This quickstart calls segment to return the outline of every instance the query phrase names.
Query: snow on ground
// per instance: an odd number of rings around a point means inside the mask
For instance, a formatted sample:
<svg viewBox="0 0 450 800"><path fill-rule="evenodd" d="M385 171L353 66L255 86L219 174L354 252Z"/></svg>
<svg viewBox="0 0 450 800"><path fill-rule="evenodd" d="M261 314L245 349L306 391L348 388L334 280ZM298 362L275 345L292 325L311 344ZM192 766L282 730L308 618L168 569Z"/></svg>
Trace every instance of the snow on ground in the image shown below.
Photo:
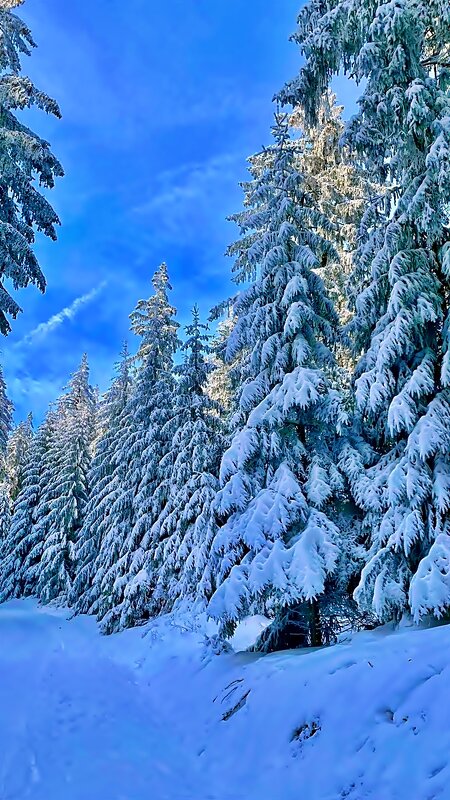
<svg viewBox="0 0 450 800"><path fill-rule="evenodd" d="M67 620L68 612L39 607L31 601L16 601L0 606L0 800L244 800L433 800L450 798L450 626L425 630L380 631L355 635L352 642L313 652L294 651L261 657L244 653L205 656L201 634L167 620L110 637L100 637L93 620L85 617Z"/></svg>

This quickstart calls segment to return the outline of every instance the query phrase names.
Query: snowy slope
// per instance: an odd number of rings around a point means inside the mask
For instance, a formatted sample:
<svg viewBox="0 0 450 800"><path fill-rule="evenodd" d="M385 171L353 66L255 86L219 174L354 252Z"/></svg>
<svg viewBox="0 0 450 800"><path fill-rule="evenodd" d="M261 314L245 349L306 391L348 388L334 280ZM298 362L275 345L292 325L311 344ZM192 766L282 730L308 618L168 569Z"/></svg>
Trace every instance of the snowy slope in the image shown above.
<svg viewBox="0 0 450 800"><path fill-rule="evenodd" d="M107 638L98 635L93 619L79 618L68 621L64 612L38 608L32 601L20 601L0 606L0 800L218 800L363 800L431 800L450 797L450 626L427 630L381 631L356 636L352 643L307 653L300 651L261 657L244 653L205 657L200 635L164 620L148 629L133 630Z"/></svg>

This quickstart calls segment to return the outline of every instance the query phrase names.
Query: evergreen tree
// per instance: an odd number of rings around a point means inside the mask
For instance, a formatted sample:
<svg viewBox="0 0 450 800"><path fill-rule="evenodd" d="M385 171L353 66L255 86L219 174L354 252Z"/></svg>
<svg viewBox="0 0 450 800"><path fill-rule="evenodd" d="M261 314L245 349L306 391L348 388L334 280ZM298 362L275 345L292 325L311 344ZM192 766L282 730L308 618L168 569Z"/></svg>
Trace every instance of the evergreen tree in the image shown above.
<svg viewBox="0 0 450 800"><path fill-rule="evenodd" d="M15 501L22 488L26 472L30 449L33 437L33 422L31 412L25 421L23 421L12 430L8 442L6 460L6 465L9 490L12 501Z"/></svg>
<svg viewBox="0 0 450 800"><path fill-rule="evenodd" d="M0 485L0 553L4 543L8 540L10 531L11 521L11 502L7 483L1 480Z"/></svg>
<svg viewBox="0 0 450 800"><path fill-rule="evenodd" d="M115 467L118 484L117 497L111 507L111 524L104 536L94 567L95 575L92 596L97 598L95 607L105 632L111 632L138 623L148 617L151 595L155 577L152 564L146 558L150 546L152 526L159 517L166 501L170 477L170 465L164 461L171 441L174 397L173 357L178 345L176 311L169 303L168 293L171 288L166 265L162 264L153 277L154 295L148 300L139 302L135 311L130 317L132 329L142 339L138 352L136 376L132 392L124 412L122 432L115 457Z"/></svg>
<svg viewBox="0 0 450 800"><path fill-rule="evenodd" d="M24 473L23 484L14 504L14 513L10 530L0 549L0 601L4 601L12 597L20 597L35 593L36 581L35 576L43 550L46 532L45 522L48 518L48 509L51 501L53 481L55 477L52 469L54 461L57 417L54 411L50 410L45 420L38 429L32 441Z"/></svg>
<svg viewBox="0 0 450 800"><path fill-rule="evenodd" d="M6 385L2 368L0 365L0 454L5 458L8 440L13 425L12 418L13 406L7 395Z"/></svg>
<svg viewBox="0 0 450 800"><path fill-rule="evenodd" d="M363 438L370 447L372 463L357 448L346 452L345 465L353 486L354 495L363 512L368 542L367 562L355 595L363 608L372 608L381 620L411 609L417 618L428 610L440 615L450 604L450 408L449 301L450 253L449 203L450 199L450 74L448 68L450 12L439 0L398 1L390 3L354 0L312 0L300 13L297 37L306 58L305 67L281 95L285 101L302 104L312 122L331 76L343 69L365 84L358 111L347 127L345 141L371 180L383 186L383 191L369 203L361 228L354 283L356 287L356 315L352 326L356 353L361 355L356 372L356 395Z"/></svg>
<svg viewBox="0 0 450 800"><path fill-rule="evenodd" d="M237 393L236 380L233 369L233 365L226 360L226 344L234 326L234 320L231 313L219 323L217 333L213 340L209 357L209 361L212 367L208 372L206 386L206 391L221 415L228 420L236 410L236 397Z"/></svg>
<svg viewBox="0 0 450 800"><path fill-rule="evenodd" d="M45 287L45 280L32 248L36 229L55 240L56 236L55 226L59 223L58 217L43 194L35 188L36 181L46 189L53 187L55 178L63 175L62 167L52 153L48 144L17 119L15 112L34 106L60 118L60 113L57 104L34 86L30 79L21 75L21 56L30 54L35 45L30 31L26 24L11 10L21 4L22 0L0 0L0 91L1 95L0 134L1 169L0 186L0 330L4 335L10 331L10 325L7 316L16 317L20 309L4 284L5 279L11 282L15 289L34 284L43 291Z"/></svg>
<svg viewBox="0 0 450 800"><path fill-rule="evenodd" d="M7 396L6 386L1 365L0 367L0 549L3 545L3 542L7 540L9 533L11 521L11 513L9 488L7 478L7 469L6 452L8 439L12 426L12 404Z"/></svg>
<svg viewBox="0 0 450 800"><path fill-rule="evenodd" d="M215 504L221 526L213 545L213 553L220 558L217 589L208 610L228 628L249 610L277 611L300 602L313 609L311 641L319 636L315 599L325 591L328 576L336 569L338 529L327 509L332 498L339 494L344 486L335 464L336 433L340 417L339 396L330 388L327 372L334 362L331 351L337 335L337 315L316 270L335 258L335 250L320 232L328 229L327 220L314 206L302 175L297 171L295 149L290 138L287 115L277 115L273 133L275 141L265 166L245 188L247 208L235 217L243 236L229 251L237 257L234 269L237 281L252 280L235 302L236 325L228 343L227 355L231 359L242 350L247 353L243 367L244 382L240 398L238 429L220 467L222 486Z"/></svg>
<svg viewBox="0 0 450 800"><path fill-rule="evenodd" d="M153 547L147 556L157 573L157 579L152 598L152 608L169 610L178 602L183 600L204 602L209 599L214 588L215 563L210 550L217 531L217 526L213 510L213 501L219 488L218 476L222 446L221 426L217 405L208 396L205 390L208 377L213 368L208 360L209 350L208 327L200 323L199 312L195 306L191 324L186 327L187 338L182 348L185 354L184 362L177 370L178 378L174 411L176 424L170 450L163 462L170 467L168 500L152 530Z"/></svg>
<svg viewBox="0 0 450 800"><path fill-rule="evenodd" d="M358 230L369 196L370 186L365 172L352 162L347 149L340 144L345 128L342 117L343 107L337 105L335 95L329 91L322 97L317 113L315 124L311 126L300 105L296 108L290 118L290 122L295 132L301 132L301 138L294 143L298 154L298 169L302 172L307 188L317 207L324 215L331 226L324 233L332 239L339 258L317 269L335 306L343 324L350 321L349 301L351 294L350 277L352 273L354 251L356 250Z"/></svg>
<svg viewBox="0 0 450 800"><path fill-rule="evenodd" d="M50 493L50 502L46 501L43 523L46 529L42 554L39 561L35 592L45 602L56 599L67 601L75 574L74 547L82 527L88 494L88 476L92 453L92 444L95 432L95 415L94 392L89 383L89 370L87 357L83 356L81 364L70 380L67 393L59 401L57 414L56 437L53 450L54 459L48 477L48 485L41 501L45 502Z"/></svg>
<svg viewBox="0 0 450 800"><path fill-rule="evenodd" d="M118 444L121 440L125 413L131 390L130 357L125 343L118 368L116 377L100 405L98 417L99 425L99 435L88 479L90 490L83 526L75 546L75 560L77 567L77 573L71 594L71 601L75 606L78 613L98 613L98 595L96 583L101 582L102 575L94 573L95 568L100 569L97 559L101 545L108 541L110 530L115 531L114 504L119 497L120 487L117 468L117 456Z"/></svg>

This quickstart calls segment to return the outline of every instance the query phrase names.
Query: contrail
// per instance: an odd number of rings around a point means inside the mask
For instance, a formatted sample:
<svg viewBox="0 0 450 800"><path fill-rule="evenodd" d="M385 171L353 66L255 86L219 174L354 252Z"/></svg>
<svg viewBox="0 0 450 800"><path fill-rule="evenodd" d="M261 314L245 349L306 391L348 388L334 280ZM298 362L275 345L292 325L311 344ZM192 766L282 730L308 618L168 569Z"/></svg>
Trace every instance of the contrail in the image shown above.
<svg viewBox="0 0 450 800"><path fill-rule="evenodd" d="M82 296L75 299L72 304L63 309L59 312L51 317L45 322L41 323L18 342L15 346L17 347L30 343L36 339L42 339L55 329L61 325L64 321L73 319L81 308L94 300L97 295L105 288L107 282L104 281L89 292Z"/></svg>

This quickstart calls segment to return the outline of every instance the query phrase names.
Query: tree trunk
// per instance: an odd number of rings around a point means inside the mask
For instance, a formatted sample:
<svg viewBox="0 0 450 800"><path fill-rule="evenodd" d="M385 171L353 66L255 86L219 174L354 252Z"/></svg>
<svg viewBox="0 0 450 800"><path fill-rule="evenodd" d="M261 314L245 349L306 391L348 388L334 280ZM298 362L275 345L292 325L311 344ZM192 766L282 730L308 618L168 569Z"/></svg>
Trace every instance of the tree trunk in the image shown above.
<svg viewBox="0 0 450 800"><path fill-rule="evenodd" d="M310 628L311 646L316 647L322 645L322 638L321 629L320 614L319 605L317 599L310 600L310 608L311 612L310 617Z"/></svg>

